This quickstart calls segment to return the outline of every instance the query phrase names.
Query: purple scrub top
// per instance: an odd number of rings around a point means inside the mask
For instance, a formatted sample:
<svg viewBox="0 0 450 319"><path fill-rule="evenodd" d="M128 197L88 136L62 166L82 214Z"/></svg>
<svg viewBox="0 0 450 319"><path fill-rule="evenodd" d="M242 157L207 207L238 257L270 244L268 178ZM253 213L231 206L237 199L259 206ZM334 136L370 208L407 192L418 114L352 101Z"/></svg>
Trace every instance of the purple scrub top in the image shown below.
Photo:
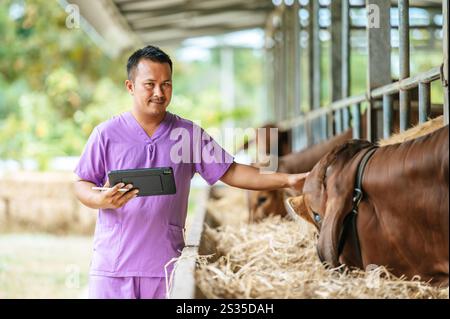
<svg viewBox="0 0 450 319"><path fill-rule="evenodd" d="M96 126L91 134L74 172L82 179L102 187L106 181L108 172L114 170L161 167L173 167L176 186L176 194L170 195L139 197L133 199L119 209L99 209L94 238L94 249L89 274L118 277L136 276L141 277L165 277L164 266L173 258L179 256L184 246L184 230L191 180L196 171L211 185L218 181L230 167L234 159L197 125L190 121L168 112L153 135L149 136L130 112L126 112ZM166 268L171 273L173 265Z"/></svg>

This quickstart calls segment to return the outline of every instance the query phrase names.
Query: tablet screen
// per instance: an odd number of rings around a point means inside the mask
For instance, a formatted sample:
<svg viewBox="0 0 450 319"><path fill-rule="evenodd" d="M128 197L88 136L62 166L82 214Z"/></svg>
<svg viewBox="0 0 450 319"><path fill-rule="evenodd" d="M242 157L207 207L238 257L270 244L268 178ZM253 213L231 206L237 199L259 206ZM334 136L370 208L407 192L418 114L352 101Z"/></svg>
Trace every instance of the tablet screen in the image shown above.
<svg viewBox="0 0 450 319"><path fill-rule="evenodd" d="M163 192L163 187L162 183L161 178L158 174L153 176L146 176L142 177L138 176L134 176L132 177L133 187L135 188L142 189L146 189L147 192L155 193L159 193ZM126 180L125 177L124 180Z"/></svg>

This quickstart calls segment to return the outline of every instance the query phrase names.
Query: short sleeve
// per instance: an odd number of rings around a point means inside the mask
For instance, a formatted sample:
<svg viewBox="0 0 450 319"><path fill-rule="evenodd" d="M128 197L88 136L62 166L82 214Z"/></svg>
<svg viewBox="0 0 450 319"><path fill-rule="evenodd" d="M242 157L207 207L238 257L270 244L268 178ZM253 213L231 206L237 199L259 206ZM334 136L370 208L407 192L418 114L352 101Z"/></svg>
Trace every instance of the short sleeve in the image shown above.
<svg viewBox="0 0 450 319"><path fill-rule="evenodd" d="M225 150L208 134L204 130L200 128L201 134L201 138L194 139L194 145L193 149L194 153L194 159L195 169L209 185L212 185L218 181L226 172L234 161L234 157Z"/></svg>
<svg viewBox="0 0 450 319"><path fill-rule="evenodd" d="M105 150L103 141L102 141L100 133L96 126L92 132L86 144L82 154L76 167L74 173L78 175L81 179L92 182L98 186L102 186L105 175Z"/></svg>

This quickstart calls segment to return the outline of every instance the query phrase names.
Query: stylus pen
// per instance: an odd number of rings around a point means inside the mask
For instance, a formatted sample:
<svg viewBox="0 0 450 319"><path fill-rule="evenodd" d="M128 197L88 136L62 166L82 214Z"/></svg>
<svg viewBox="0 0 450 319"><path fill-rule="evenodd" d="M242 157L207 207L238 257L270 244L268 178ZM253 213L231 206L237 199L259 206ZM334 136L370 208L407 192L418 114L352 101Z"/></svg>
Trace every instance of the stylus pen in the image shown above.
<svg viewBox="0 0 450 319"><path fill-rule="evenodd" d="M96 190L105 191L109 190L112 188L104 187L92 187L92 190ZM126 192L130 190L131 189L121 188L117 190L120 192Z"/></svg>

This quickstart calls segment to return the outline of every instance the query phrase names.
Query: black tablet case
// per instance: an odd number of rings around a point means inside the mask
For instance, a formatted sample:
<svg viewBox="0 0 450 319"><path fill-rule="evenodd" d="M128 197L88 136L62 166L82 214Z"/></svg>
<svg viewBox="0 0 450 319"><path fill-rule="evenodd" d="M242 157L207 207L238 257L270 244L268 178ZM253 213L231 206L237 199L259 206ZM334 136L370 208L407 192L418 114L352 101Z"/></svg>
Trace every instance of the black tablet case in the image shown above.
<svg viewBox="0 0 450 319"><path fill-rule="evenodd" d="M176 193L176 188L172 167L162 167L160 168L132 169L128 170L118 170L110 171L108 175L109 179L110 185L115 185L118 183L122 182L126 184L132 184L134 189L139 189L138 196L167 195Z"/></svg>

